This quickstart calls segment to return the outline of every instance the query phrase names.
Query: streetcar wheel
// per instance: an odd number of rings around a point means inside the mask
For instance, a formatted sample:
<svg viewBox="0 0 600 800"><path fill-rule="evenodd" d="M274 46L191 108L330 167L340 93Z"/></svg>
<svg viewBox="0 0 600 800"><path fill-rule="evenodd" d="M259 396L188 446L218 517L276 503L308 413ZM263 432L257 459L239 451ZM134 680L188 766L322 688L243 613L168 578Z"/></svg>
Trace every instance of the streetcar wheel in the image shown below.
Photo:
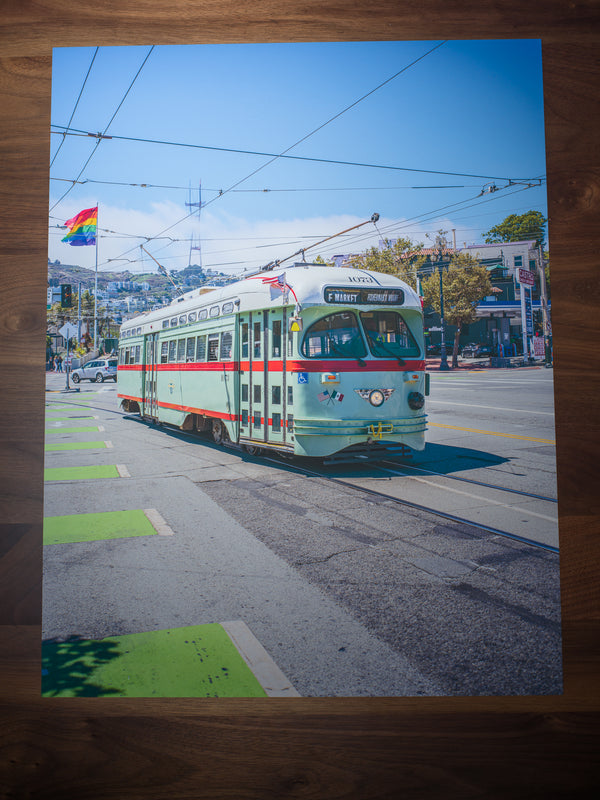
<svg viewBox="0 0 600 800"><path fill-rule="evenodd" d="M75 384L79 383L80 380L80 376L77 374L73 374L72 376L72 380Z"/></svg>
<svg viewBox="0 0 600 800"><path fill-rule="evenodd" d="M97 373L95 380L96 383L102 383L104 379L102 374L101 373Z"/></svg>
<svg viewBox="0 0 600 800"><path fill-rule="evenodd" d="M243 448L249 455L254 456L261 456L263 449L255 445L244 445Z"/></svg>
<svg viewBox="0 0 600 800"><path fill-rule="evenodd" d="M218 444L223 444L228 438L227 432L223 423L219 420L213 420L212 425L212 433L214 441Z"/></svg>

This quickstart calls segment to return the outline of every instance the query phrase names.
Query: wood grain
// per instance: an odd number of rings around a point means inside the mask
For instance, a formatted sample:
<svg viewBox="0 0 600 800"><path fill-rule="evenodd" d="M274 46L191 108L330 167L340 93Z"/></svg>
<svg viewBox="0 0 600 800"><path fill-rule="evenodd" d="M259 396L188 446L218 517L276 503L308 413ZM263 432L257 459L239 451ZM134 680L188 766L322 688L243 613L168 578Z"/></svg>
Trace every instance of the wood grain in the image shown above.
<svg viewBox="0 0 600 800"><path fill-rule="evenodd" d="M541 3L421 0L368 4L345 0L307 0L303 2L187 0L2 0L0 23L0 364L2 371L0 430L1 509L0 522L0 695L2 706L0 787L5 798L317 798L520 798L587 797L599 785L598 760L600 601L598 586L600 523L597 458L599 372L596 360L599 337L598 225L600 204L599 123L599 3L595 0L549 1ZM46 280L51 47L205 42L428 39L443 38L541 38L543 42L554 338L565 688L560 697L314 699L286 700L43 700L39 697L45 297Z"/></svg>

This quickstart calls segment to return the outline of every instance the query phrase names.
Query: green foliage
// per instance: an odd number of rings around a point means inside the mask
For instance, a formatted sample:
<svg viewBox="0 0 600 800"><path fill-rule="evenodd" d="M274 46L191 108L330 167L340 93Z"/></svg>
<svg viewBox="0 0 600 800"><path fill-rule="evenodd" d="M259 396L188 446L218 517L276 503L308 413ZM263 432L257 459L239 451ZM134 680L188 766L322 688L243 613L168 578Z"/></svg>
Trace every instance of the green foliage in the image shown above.
<svg viewBox="0 0 600 800"><path fill-rule="evenodd" d="M535 239L536 247L543 245L545 232L544 227L547 220L540 212L531 210L521 215L512 214L505 218L503 222L495 226L483 234L485 242L489 244L503 242L519 241Z"/></svg>
<svg viewBox="0 0 600 800"><path fill-rule="evenodd" d="M454 343L453 362L455 368L458 364L458 344L462 326L476 321L476 309L481 300L492 293L492 287L487 270L474 258L469 253L455 255L451 260L448 269L442 269L442 278L445 322L457 326ZM441 310L439 273L436 271L422 282L422 288L425 307L430 306L437 312Z"/></svg>
<svg viewBox="0 0 600 800"><path fill-rule="evenodd" d="M393 275L406 282L415 289L417 288L417 270L425 261L425 257L421 253L423 247L422 243L416 245L409 240L400 238L393 243L386 241L386 247L381 250L376 247L371 248L362 254L351 257L350 262L352 267L374 271Z"/></svg>

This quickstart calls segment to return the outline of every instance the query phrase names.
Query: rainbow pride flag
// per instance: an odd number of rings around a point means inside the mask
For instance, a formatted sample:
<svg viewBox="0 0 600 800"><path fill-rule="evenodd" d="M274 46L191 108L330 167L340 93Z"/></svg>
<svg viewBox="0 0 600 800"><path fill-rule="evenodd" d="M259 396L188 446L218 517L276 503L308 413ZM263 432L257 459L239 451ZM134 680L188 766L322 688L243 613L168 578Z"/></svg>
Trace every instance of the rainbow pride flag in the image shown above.
<svg viewBox="0 0 600 800"><path fill-rule="evenodd" d="M69 232L61 241L74 246L96 245L97 224L98 206L84 210L71 219L64 224L69 228Z"/></svg>

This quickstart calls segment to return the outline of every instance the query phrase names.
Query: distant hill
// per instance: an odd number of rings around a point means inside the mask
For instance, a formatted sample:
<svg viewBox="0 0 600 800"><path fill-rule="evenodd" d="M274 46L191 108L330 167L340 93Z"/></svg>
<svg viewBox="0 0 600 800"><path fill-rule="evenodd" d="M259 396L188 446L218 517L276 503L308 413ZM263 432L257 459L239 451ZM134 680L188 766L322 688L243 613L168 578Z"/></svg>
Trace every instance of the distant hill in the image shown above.
<svg viewBox="0 0 600 800"><path fill-rule="evenodd" d="M48 263L48 277L50 285L70 284L76 289L78 283L82 284L83 289L92 289L95 281L95 270L73 265ZM147 282L152 288L161 291L173 286L169 280L159 273L135 274L125 270L117 272L98 271L98 288L104 290L109 282L117 281L121 282L126 281L137 283Z"/></svg>

